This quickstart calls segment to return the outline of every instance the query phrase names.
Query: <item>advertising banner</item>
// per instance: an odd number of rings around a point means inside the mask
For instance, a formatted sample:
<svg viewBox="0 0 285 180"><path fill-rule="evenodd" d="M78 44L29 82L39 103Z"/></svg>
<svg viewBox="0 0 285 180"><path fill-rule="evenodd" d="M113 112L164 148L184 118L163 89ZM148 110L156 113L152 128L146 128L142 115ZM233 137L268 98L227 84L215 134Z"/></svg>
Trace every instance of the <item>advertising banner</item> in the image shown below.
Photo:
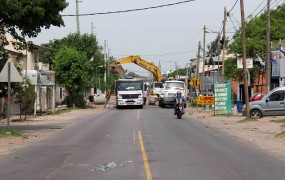
<svg viewBox="0 0 285 180"><path fill-rule="evenodd" d="M224 83L215 83L214 88L214 97L215 101L214 106L215 115L232 115L231 98L231 84L230 82L226 82Z"/></svg>
<svg viewBox="0 0 285 180"><path fill-rule="evenodd" d="M199 105L213 105L214 103L214 96L198 96L197 103Z"/></svg>

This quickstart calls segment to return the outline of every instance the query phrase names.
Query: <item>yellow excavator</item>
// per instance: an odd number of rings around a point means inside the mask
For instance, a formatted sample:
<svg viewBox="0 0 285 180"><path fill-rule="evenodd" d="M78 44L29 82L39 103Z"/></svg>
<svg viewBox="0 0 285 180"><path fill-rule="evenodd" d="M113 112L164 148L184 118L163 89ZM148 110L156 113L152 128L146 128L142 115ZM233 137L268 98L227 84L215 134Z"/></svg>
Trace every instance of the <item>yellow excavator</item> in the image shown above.
<svg viewBox="0 0 285 180"><path fill-rule="evenodd" d="M111 70L111 73L118 74L123 74L125 73L123 68L122 68L121 64L126 64L133 63L147 70L152 73L154 78L156 82L161 82L163 78L161 74L161 72L159 68L153 63L147 61L142 59L140 59L142 58L138 55L134 56L129 56L125 57L118 61L113 62L110 66Z"/></svg>
<svg viewBox="0 0 285 180"><path fill-rule="evenodd" d="M149 104L155 104L159 95L159 91L157 91L154 89L158 87L157 86L162 87L162 83L163 77L159 68L153 63L147 61L143 59L138 55L134 55L136 56L128 56L123 58L118 61L116 61L111 64L110 65L110 69L111 73L116 74L124 74L125 72L122 66L120 65L125 64L133 63L151 72L156 82L153 84L155 87L152 88L150 92L151 95L149 99Z"/></svg>

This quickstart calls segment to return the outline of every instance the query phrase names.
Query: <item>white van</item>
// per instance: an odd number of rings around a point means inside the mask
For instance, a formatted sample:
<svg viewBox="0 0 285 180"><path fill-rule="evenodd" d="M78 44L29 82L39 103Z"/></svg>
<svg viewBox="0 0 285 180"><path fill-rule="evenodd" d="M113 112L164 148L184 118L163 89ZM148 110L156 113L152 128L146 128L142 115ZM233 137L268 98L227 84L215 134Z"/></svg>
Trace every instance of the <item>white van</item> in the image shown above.
<svg viewBox="0 0 285 180"><path fill-rule="evenodd" d="M285 116L285 87L279 87L274 89L264 96L261 100L249 102L249 105L250 117L260 118L264 116ZM243 108L242 113L244 116L245 114L245 108Z"/></svg>

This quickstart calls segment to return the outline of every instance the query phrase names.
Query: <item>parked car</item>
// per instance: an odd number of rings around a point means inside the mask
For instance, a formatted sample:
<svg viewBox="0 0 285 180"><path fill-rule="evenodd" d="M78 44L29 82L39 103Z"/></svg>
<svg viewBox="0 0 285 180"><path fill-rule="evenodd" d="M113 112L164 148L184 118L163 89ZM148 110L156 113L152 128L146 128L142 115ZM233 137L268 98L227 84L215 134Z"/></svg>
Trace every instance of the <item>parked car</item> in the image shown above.
<svg viewBox="0 0 285 180"><path fill-rule="evenodd" d="M250 117L259 118L263 117L264 116L285 116L285 87L279 87L274 89L268 93L260 100L249 102L249 105ZM242 112L243 115L245 115L245 107L243 107Z"/></svg>
<svg viewBox="0 0 285 180"><path fill-rule="evenodd" d="M252 96L251 96L249 101L251 102L252 101L257 101L262 99L265 95L266 94L257 93L255 94Z"/></svg>

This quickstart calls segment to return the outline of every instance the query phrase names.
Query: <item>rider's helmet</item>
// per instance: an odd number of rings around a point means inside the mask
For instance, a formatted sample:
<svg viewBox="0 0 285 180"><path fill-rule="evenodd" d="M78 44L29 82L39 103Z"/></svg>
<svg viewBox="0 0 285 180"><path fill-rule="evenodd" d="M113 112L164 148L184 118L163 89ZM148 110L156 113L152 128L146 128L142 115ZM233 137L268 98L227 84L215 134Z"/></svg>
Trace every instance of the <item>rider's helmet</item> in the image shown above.
<svg viewBox="0 0 285 180"><path fill-rule="evenodd" d="M176 94L177 99L178 98L181 98L182 96L182 94L179 90Z"/></svg>

